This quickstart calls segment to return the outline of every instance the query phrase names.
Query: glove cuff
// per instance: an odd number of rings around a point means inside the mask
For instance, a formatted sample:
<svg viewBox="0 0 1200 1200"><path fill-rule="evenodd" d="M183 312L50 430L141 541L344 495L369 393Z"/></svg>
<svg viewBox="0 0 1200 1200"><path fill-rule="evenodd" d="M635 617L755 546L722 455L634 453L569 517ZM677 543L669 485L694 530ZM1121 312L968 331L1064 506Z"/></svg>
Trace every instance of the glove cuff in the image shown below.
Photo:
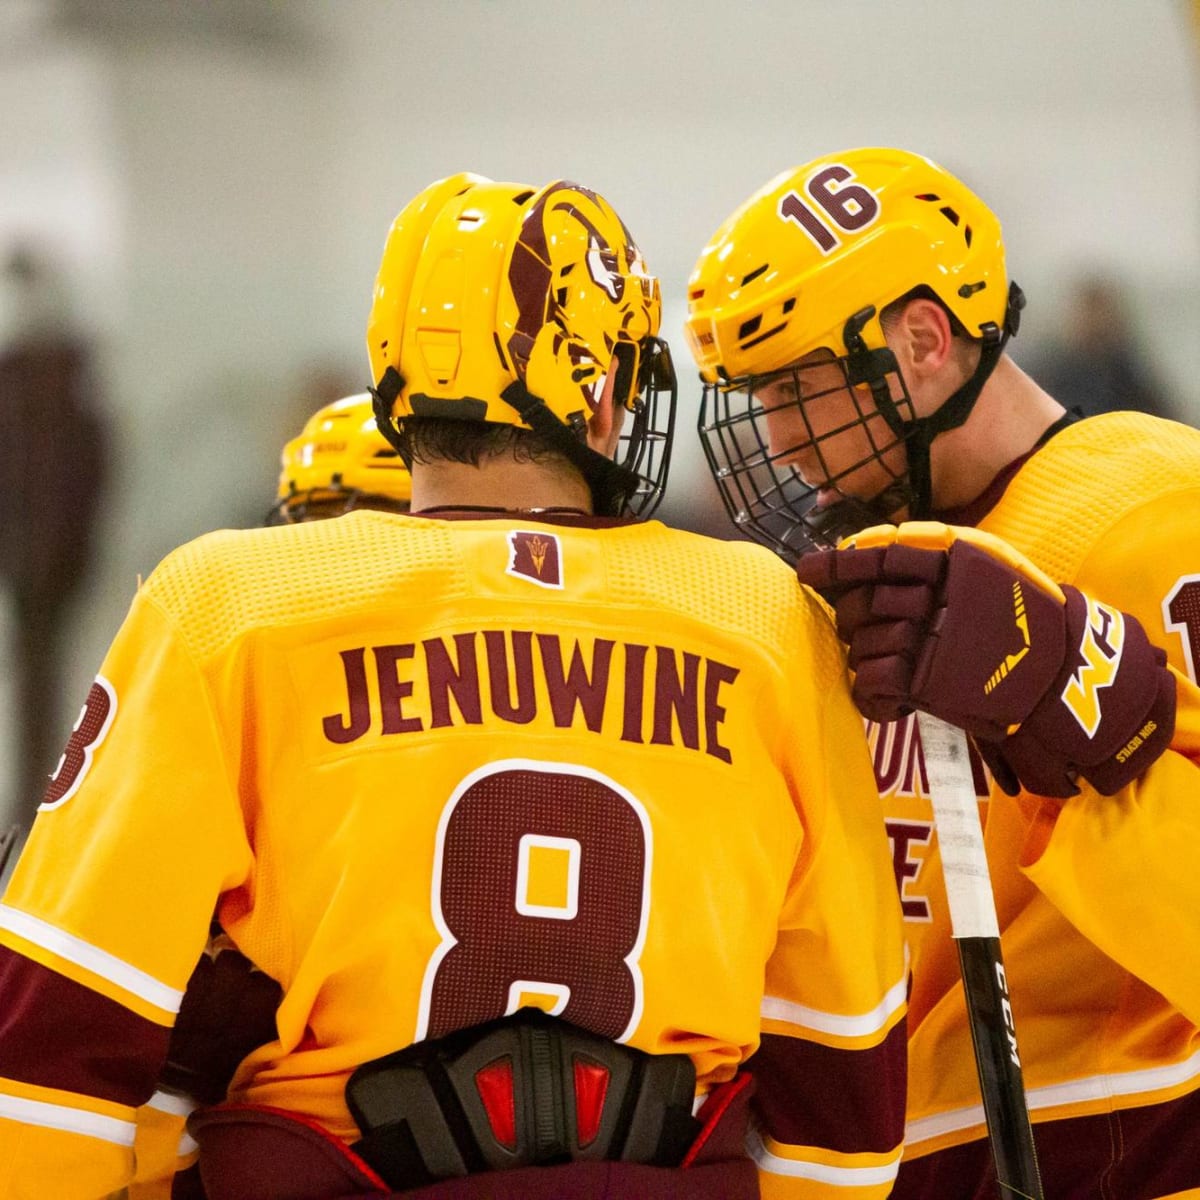
<svg viewBox="0 0 1200 1200"><path fill-rule="evenodd" d="M1158 685L1153 702L1142 722L1126 743L1104 762L1080 768L1080 772L1096 790L1105 795L1114 794L1136 778L1156 760L1169 746L1174 734L1177 692L1175 677L1163 665L1158 674Z"/></svg>

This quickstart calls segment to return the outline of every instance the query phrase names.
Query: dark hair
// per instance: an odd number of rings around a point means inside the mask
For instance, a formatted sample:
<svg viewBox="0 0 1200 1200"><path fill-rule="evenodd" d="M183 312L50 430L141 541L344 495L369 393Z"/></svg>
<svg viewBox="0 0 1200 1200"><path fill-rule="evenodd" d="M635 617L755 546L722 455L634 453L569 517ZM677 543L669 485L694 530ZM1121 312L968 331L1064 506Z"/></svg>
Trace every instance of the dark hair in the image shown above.
<svg viewBox="0 0 1200 1200"><path fill-rule="evenodd" d="M511 425L440 417L410 416L395 422L397 447L405 461L411 463L455 462L476 466L488 458L504 455L521 462L571 465L561 448L542 435L532 430Z"/></svg>

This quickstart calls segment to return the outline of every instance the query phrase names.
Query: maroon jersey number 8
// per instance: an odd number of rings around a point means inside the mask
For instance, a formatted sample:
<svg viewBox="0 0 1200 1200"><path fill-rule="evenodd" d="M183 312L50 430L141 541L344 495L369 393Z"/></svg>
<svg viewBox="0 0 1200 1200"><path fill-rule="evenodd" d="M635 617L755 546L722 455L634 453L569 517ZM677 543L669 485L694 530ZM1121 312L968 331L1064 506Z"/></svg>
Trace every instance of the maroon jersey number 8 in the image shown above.
<svg viewBox="0 0 1200 1200"><path fill-rule="evenodd" d="M634 1031L642 1009L642 980L637 961L644 941L650 865L650 825L643 805L617 785L592 770L550 763L510 760L469 775L448 804L440 825L433 891L433 917L444 939L426 969L416 1040L432 1038L501 1016L522 1005L522 996L554 996L551 1012L603 1036L622 1041Z"/></svg>

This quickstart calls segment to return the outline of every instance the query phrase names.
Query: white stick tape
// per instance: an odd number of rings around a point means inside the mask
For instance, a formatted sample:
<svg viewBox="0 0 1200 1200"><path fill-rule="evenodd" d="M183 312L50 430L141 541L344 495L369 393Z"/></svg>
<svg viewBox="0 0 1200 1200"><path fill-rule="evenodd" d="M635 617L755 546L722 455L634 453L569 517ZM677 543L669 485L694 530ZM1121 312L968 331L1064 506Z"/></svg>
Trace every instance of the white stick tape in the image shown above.
<svg viewBox="0 0 1200 1200"><path fill-rule="evenodd" d="M965 735L955 727L926 713L917 713L923 753L934 813L953 934L954 938L999 936L998 923L979 816L978 803Z"/></svg>

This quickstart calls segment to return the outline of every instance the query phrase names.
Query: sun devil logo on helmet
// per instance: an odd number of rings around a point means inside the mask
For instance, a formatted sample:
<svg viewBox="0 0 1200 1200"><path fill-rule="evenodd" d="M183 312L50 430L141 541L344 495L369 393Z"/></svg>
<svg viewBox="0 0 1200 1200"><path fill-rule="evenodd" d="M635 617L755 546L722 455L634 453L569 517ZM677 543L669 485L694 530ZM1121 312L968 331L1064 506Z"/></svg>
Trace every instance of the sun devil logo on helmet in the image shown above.
<svg viewBox="0 0 1200 1200"><path fill-rule="evenodd" d="M589 189L566 181L548 189L525 217L512 255L508 278L517 310L515 325L504 346L520 378L544 400L548 369L552 378L569 378L581 410L596 411L616 343L624 343L639 355L642 339L656 334L660 301L655 280L647 274L642 255L624 224L603 199ZM617 402L628 406L631 396L621 395ZM550 357L560 365L550 368Z"/></svg>

